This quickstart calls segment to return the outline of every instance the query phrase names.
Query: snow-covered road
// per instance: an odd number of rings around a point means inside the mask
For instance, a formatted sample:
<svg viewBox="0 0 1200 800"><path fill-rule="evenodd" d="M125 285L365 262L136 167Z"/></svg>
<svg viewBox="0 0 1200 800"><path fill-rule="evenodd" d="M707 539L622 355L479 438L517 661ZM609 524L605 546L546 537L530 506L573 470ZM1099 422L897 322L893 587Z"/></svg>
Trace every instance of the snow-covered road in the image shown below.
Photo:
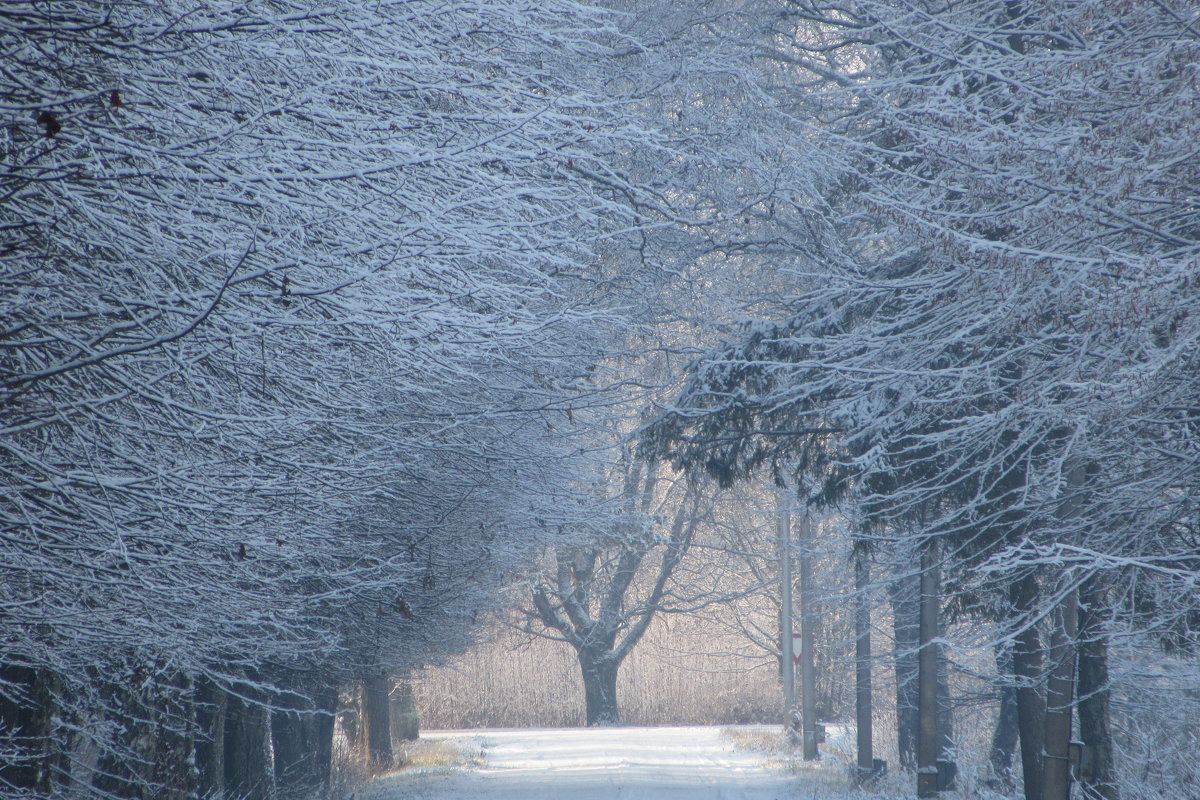
<svg viewBox="0 0 1200 800"><path fill-rule="evenodd" d="M655 728L621 727L596 729L500 730L431 733L422 737L458 738L468 747L483 748L483 766L451 775L396 774L381 779L368 796L373 800L625 800L784 800L796 779L777 766L772 767L764 755L738 749L717 727L675 727Z"/></svg>

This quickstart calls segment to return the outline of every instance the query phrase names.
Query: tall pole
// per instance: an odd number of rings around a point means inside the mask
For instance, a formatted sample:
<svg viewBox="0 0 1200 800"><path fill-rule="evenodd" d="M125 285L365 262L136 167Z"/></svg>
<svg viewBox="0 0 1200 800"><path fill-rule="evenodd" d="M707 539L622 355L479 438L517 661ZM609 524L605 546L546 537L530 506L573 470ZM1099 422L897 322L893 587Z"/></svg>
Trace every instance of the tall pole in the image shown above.
<svg viewBox="0 0 1200 800"><path fill-rule="evenodd" d="M856 613L855 617L856 639L856 678L857 784L862 784L875 776L872 727L873 716L872 705L871 647L870 632L870 605L867 593L870 583L870 566L864 553L860 551L855 554Z"/></svg>
<svg viewBox="0 0 1200 800"><path fill-rule="evenodd" d="M938 791L938 703L937 698L938 676L938 626L940 607L940 575L934 543L927 543L921 554L918 671L919 696L918 703L919 728L918 741L917 797L922 798L933 797Z"/></svg>
<svg viewBox="0 0 1200 800"><path fill-rule="evenodd" d="M790 736L793 730L792 720L796 704L793 635L793 614L791 548L791 530L789 506L790 501L785 491L781 489L777 491L777 524L779 555L781 570L781 624L780 628L782 661L782 677L784 689L785 711L785 728Z"/></svg>
<svg viewBox="0 0 1200 800"><path fill-rule="evenodd" d="M806 509L801 518L800 531L800 571L801 593L800 601L801 627L801 655L802 718L803 760L815 760L819 758L817 743L817 725L815 703L814 639L811 608L813 592L811 554L812 526L810 517Z"/></svg>

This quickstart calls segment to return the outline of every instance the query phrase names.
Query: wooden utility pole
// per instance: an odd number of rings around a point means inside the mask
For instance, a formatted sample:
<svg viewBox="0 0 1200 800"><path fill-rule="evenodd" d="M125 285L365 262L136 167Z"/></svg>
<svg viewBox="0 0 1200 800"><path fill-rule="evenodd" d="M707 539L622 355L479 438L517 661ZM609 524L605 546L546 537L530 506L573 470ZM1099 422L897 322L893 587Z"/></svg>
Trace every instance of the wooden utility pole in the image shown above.
<svg viewBox="0 0 1200 800"><path fill-rule="evenodd" d="M784 724L789 736L794 735L793 716L796 708L794 648L793 643L793 613L791 547L790 500L786 492L781 489L777 491L777 533L781 571L781 617L780 636L782 659L782 676L785 704L785 719Z"/></svg>
<svg viewBox="0 0 1200 800"><path fill-rule="evenodd" d="M812 619L812 599L813 595L811 554L812 534L812 522L806 509L801 518L800 529L800 572L801 592L800 603L801 625L801 640L802 738L804 760L815 760L819 758L817 743L817 725L815 703L814 641Z"/></svg>
<svg viewBox="0 0 1200 800"><path fill-rule="evenodd" d="M917 793L919 798L934 797L938 791L938 758L939 752L938 719L938 621L940 609L940 576L935 545L929 542L923 549L921 557L920 582L918 676L918 712L919 718L917 758Z"/></svg>
<svg viewBox="0 0 1200 800"><path fill-rule="evenodd" d="M875 767L873 753L870 618L870 605L867 593L870 582L870 566L864 552L855 552L855 569L856 607L855 612L856 652L856 717L857 739L857 769L855 783L860 785L875 777Z"/></svg>

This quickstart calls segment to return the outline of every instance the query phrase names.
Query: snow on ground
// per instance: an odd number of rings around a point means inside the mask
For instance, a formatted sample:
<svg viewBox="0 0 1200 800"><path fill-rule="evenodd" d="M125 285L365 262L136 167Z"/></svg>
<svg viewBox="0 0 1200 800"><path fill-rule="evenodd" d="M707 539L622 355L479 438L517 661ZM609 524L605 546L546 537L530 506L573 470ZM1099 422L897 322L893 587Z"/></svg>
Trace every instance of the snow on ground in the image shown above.
<svg viewBox="0 0 1200 800"><path fill-rule="evenodd" d="M618 727L582 729L530 729L424 732L422 738L455 740L468 751L482 752L482 767L441 774L402 772L383 777L362 797L372 800L656 800L779 800L828 796L832 775L839 774L832 763L792 774L778 758L738 748L718 727Z"/></svg>

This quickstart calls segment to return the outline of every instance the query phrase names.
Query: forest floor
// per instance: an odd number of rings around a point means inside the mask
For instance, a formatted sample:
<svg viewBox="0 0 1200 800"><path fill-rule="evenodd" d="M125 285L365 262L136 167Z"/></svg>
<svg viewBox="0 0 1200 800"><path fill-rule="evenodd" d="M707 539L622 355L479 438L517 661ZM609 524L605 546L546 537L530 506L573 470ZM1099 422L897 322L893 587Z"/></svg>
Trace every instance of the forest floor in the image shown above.
<svg viewBox="0 0 1200 800"><path fill-rule="evenodd" d="M857 793L846 788L846 761L832 755L813 763L804 763L779 746L778 727L742 726L734 727L625 727L578 729L528 729L422 732L422 738L438 756L416 766L382 776L356 795L359 800L798 800L892 797L890 792Z"/></svg>

